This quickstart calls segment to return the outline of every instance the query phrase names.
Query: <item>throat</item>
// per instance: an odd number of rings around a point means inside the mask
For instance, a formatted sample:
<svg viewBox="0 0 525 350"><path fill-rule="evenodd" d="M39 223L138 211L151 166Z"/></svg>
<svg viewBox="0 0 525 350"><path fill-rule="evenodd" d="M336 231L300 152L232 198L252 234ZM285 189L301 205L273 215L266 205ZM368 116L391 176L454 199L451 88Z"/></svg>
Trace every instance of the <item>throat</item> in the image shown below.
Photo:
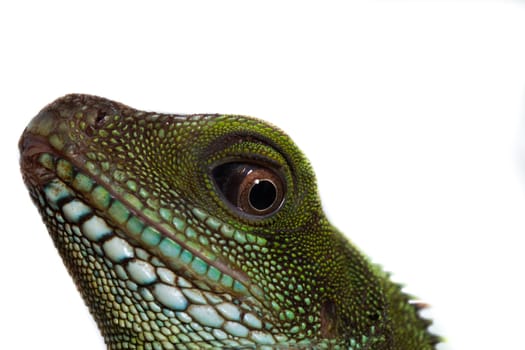
<svg viewBox="0 0 525 350"><path fill-rule="evenodd" d="M217 345L250 343L257 344L272 344L276 342L275 334L276 328L266 320L263 310L247 298L240 299L228 293L215 293L202 285L177 274L157 257L129 242L101 216L76 195L72 189L59 179L54 179L35 193L35 201L39 206L54 242L89 308L109 344L117 344L124 340L129 344L142 344L160 342L167 337L155 329L160 324L170 330L171 344L185 343L194 339L201 339L203 347L213 338ZM278 339L287 339L282 334Z"/></svg>

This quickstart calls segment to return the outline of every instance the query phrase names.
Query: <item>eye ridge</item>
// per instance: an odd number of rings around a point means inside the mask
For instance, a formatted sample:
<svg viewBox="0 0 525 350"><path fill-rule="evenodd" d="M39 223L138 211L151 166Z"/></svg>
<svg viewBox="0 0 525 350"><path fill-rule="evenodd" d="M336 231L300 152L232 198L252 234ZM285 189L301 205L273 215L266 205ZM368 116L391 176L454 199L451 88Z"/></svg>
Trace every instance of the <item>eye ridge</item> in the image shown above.
<svg viewBox="0 0 525 350"><path fill-rule="evenodd" d="M270 216L276 213L281 208L285 195L285 184L283 178L279 172L271 168L258 164L246 162L230 162L215 167L212 171L212 176L216 186L220 193L223 200L239 214L260 218Z"/></svg>

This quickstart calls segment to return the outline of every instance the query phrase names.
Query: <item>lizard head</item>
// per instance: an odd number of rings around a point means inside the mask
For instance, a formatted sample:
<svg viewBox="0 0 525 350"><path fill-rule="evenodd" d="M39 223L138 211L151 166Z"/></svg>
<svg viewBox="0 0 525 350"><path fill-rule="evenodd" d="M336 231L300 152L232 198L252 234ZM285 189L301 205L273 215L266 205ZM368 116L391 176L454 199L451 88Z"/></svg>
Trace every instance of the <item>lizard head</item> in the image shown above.
<svg viewBox="0 0 525 350"><path fill-rule="evenodd" d="M21 166L26 184L68 269L109 345L122 344L193 344L197 346L295 344L312 341L363 344L368 339L389 343L390 331L381 281L371 265L327 220L322 210L312 170L307 160L290 138L277 128L256 119L232 115L172 115L142 112L106 99L84 95L68 95L47 106L30 123L20 140Z"/></svg>

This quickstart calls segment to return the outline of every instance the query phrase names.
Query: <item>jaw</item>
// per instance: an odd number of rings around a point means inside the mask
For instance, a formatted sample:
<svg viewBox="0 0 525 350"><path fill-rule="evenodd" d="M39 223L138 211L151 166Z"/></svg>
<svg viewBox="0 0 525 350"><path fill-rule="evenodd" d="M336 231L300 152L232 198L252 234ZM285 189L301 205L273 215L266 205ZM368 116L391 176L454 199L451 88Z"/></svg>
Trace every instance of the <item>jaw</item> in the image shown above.
<svg viewBox="0 0 525 350"><path fill-rule="evenodd" d="M32 127L25 131L20 141L21 169L32 198L40 212L57 249L103 334L108 345L127 344L161 343L170 337L169 342L174 344L192 342L203 347L210 345L274 344L289 341L287 337L261 302L262 294L241 271L232 269L229 263L218 258L212 252L184 241L184 230L155 221L156 217L145 215L133 205L133 201L120 192L115 192L99 177L95 177L81 166L81 161L67 156L67 143L60 151L49 143L40 123L32 123ZM194 208L192 221L207 222L205 213ZM165 334L152 332L160 323L171 331Z"/></svg>
<svg viewBox="0 0 525 350"><path fill-rule="evenodd" d="M110 349L138 347L153 348L203 348L264 346L300 349L318 346L322 348L427 349L437 341L425 332L429 324L418 317L417 308L405 308L410 299L325 220L316 191L314 176L306 159L287 136L267 124L241 116L199 114L188 116L142 112L106 99L84 95L68 95L47 106L29 124L20 141L21 165L24 180L70 273L100 328ZM277 215L266 222L248 222L225 206L224 198L216 198L209 172L211 163L229 159L236 162L241 158L269 164L269 168L279 167L287 181L290 196ZM407 338L406 328L414 329Z"/></svg>
<svg viewBox="0 0 525 350"><path fill-rule="evenodd" d="M175 343L191 343L200 347L224 345L240 346L244 344L260 345L310 343L332 345L342 341L336 329L331 323L336 317L328 312L321 322L321 337L325 340L303 339L281 326L279 320L267 305L264 295L242 270L232 268L231 264L199 246L186 243L183 236L192 226L162 220L143 213L129 197L98 173L90 173L78 148L63 141L63 149L58 150L48 142L46 136L33 133L33 129L24 133L20 142L22 171L33 200L38 207L51 236L65 264L109 345L154 343L163 338L143 329L153 329L161 320L179 335L169 341ZM226 226L197 208L189 208L192 224L209 225L208 229L223 231L245 243L247 239L239 232Z"/></svg>

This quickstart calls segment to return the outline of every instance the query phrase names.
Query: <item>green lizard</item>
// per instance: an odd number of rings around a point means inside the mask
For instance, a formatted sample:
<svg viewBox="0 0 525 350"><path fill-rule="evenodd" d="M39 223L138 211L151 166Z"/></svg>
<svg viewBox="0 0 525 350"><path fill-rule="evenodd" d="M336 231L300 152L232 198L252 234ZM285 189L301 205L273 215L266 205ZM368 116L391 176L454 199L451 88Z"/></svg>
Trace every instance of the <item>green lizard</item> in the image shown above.
<svg viewBox="0 0 525 350"><path fill-rule="evenodd" d="M28 125L19 142L23 178L61 256L98 325L109 349L192 349L213 348L280 349L328 349L419 350L434 349L439 339L427 331L430 322L417 315L422 305L413 302L380 268L374 265L328 222L321 207L312 170L308 162L289 137L275 127L255 119L232 115L170 115L142 112L102 98L84 95L68 95L48 105Z"/></svg>

